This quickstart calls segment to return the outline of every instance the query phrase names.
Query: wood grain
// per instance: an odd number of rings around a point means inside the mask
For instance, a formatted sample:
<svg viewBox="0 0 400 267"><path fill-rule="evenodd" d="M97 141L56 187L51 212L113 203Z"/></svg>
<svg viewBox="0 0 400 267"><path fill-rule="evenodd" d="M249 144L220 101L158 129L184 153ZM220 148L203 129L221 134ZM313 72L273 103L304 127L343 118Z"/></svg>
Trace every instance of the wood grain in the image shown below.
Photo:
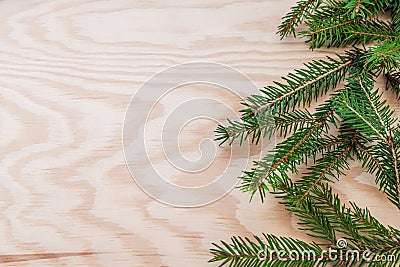
<svg viewBox="0 0 400 267"><path fill-rule="evenodd" d="M198 0L178 1L150 1L38 0L1 0L0 5L0 208L1 213L0 222L0 263L11 266L208 266L210 243L235 235L249 236L265 232L311 240L296 228L296 219L289 215L270 195L262 206L258 200L248 203L249 196L234 190L221 200L200 208L187 209L175 208L161 204L144 193L132 179L125 164L121 136L125 112L132 96L149 77L170 66L191 61L210 61L230 65L250 77L260 88L306 62L337 51L323 49L311 52L302 40L287 38L281 41L275 33L281 17L295 1L265 0L242 1L234 0L202 1ZM355 201L361 206L367 206L384 223L400 228L400 214L375 187L372 177L366 174L359 163L351 163L352 169L343 180L333 186L345 201ZM215 125L209 125L209 131L194 127L188 130L187 142L195 143L211 134ZM225 95L222 100L239 108L239 99ZM389 95L388 98L399 114L399 106ZM173 95L165 101L176 102L180 95ZM167 110L159 109L158 117L167 116ZM192 147L192 152L197 152L197 145Z"/></svg>

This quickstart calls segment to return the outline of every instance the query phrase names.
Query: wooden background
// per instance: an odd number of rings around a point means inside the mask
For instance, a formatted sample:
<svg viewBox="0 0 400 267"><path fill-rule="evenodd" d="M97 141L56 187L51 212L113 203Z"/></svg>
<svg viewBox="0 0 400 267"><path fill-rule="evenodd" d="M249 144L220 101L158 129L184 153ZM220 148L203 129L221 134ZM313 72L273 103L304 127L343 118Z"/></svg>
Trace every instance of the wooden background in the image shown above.
<svg viewBox="0 0 400 267"><path fill-rule="evenodd" d="M219 201L200 208L182 209L164 205L146 195L132 179L125 164L121 138L124 115L132 96L146 79L170 66L195 60L214 61L232 66L247 75L260 87L269 83L309 60L319 58L335 50L310 51L303 41L290 38L280 41L275 32L281 18L295 1L268 0L250 1L226 0L149 1L39 0L0 0L0 7L0 238L0 263L11 266L208 266L210 244L233 235L249 236L265 232L311 240L296 228L296 219L291 216L271 197L262 205L256 200L249 203L249 196L235 190ZM400 214L374 186L373 177L365 174L358 163L350 163L355 168L334 187L342 196L344 201L355 201L361 206L368 206L379 219L396 227L400 227ZM193 138L212 137L213 127L208 130L189 133ZM226 97L220 100L238 105L239 99ZM159 116L167 116L161 108Z"/></svg>

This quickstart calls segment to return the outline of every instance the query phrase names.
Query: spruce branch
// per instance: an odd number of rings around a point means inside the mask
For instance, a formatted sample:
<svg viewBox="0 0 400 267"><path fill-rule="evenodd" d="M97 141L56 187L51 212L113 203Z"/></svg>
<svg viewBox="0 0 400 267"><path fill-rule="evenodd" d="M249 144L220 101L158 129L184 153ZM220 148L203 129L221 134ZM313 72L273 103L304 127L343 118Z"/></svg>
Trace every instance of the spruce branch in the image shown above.
<svg viewBox="0 0 400 267"><path fill-rule="evenodd" d="M356 58L361 57L362 53L358 48L347 52L344 56L338 56L338 60L329 57L325 60L318 60L305 64L306 68L298 70L284 78L286 84L275 82L276 86L268 86L261 90L262 95L253 95L247 98L245 105L247 107L241 111L243 114L240 121L233 121L229 120L226 126L221 125L215 130L216 134L216 140L221 141L221 145L229 139L231 143L237 139L242 143L247 137L253 142L258 143L261 137L271 136L277 132L284 136L304 126L308 126L312 119L307 111L299 111L293 110L299 106L305 107L310 104L313 100L324 94L331 88L335 88L337 84L344 80L345 76L353 62Z"/></svg>
<svg viewBox="0 0 400 267"><path fill-rule="evenodd" d="M388 255L400 256L400 236L399 231L391 227L386 227L373 217L368 209L362 209L352 202L350 208L342 204L337 194L333 194L331 188L324 183L312 189L313 193L300 205L295 205L299 190L289 179L278 184L280 190L275 193L277 197L283 199L282 204L286 205L288 210L300 218L299 228L306 231L312 236L321 240L323 244L311 243L306 243L300 240L263 234L265 241L256 236L253 238L257 241L252 241L248 238L234 237L231 244L221 241L221 245L215 244L211 251L213 258L209 261L214 262L222 261L221 266L228 264L232 266L273 266L281 264L292 266L317 266L329 262L343 266L361 266L370 263L363 258L358 260L351 259L333 260L323 256L322 250L327 247L336 248L339 234L350 242L344 250L361 251L369 250L373 257ZM299 258L302 260L295 260L287 261L277 257L277 252L287 256L294 252L304 256L304 252L314 251L310 263L307 258ZM398 257L395 261L381 262L387 266L395 266L399 261Z"/></svg>
<svg viewBox="0 0 400 267"><path fill-rule="evenodd" d="M358 50L348 52L345 56L339 56L339 61L329 57L325 60L312 61L311 63L305 64L306 69L298 70L294 74L290 74L285 78L286 84L275 82L276 86L269 86L261 90L263 96L255 95L251 96L247 99L247 103L251 108L249 112L256 114L260 113L277 112L282 113L298 106L309 104L315 98L326 93L329 88L334 88L343 79L354 59L358 54Z"/></svg>
<svg viewBox="0 0 400 267"><path fill-rule="evenodd" d="M367 248L382 249L386 249L392 246L398 246L400 243L400 237L397 230L393 228L387 228L381 224L371 214L368 209L360 209L355 203L351 203L351 207L342 204L338 195L333 193L331 188L325 183L321 183L312 189L310 193L303 202L297 204L302 190L294 183L289 178L283 183L276 185L279 189L275 194L284 200L282 203L301 220L299 229L307 231L309 235L329 242L321 244L323 245L336 245L338 234L350 241L349 248L362 250ZM371 239L377 231L386 233L379 238L380 242L373 243Z"/></svg>
<svg viewBox="0 0 400 267"><path fill-rule="evenodd" d="M373 90L374 86L374 80L367 76L362 77L350 77L346 86L346 90L342 90L339 98L337 98L335 109L341 118L345 119L366 136L374 136L378 139L385 142L390 134L388 128L395 124L397 120L393 116L394 112L384 103L387 101L381 101L381 95L377 90Z"/></svg>
<svg viewBox="0 0 400 267"><path fill-rule="evenodd" d="M297 184L302 188L302 192L297 204L299 204L309 195L313 188L320 184L323 181L331 182L330 176L338 179L339 174L340 175L344 173L340 169L350 169L347 161L350 157L350 153L352 149L353 143L348 143L343 146L338 149L339 150L332 151L323 156L318 160L314 166L308 168L308 171Z"/></svg>
<svg viewBox="0 0 400 267"><path fill-rule="evenodd" d="M308 24L309 30L303 31L300 34L308 38L307 42L311 44L312 49L318 48L325 45L336 47L350 45L366 44L375 41L390 39L395 39L398 35L393 29L391 25L383 21L377 19L371 20L348 18L341 18L333 17L322 20L324 21L317 20L309 21Z"/></svg>
<svg viewBox="0 0 400 267"><path fill-rule="evenodd" d="M277 133L282 136L286 136L290 133L304 127L314 121L316 119L306 110L297 110L284 114L278 114L274 116L256 116L250 117L245 121L234 121L228 120L228 125L226 126L219 125L215 131L217 141L221 141L220 146L228 140L231 143L238 139L240 144L245 140L251 136L251 142L258 144L261 137L266 137L271 138L273 134Z"/></svg>
<svg viewBox="0 0 400 267"><path fill-rule="evenodd" d="M366 75L363 79L357 77L348 79L349 82L346 90L341 94L336 107L337 112L342 118L346 120L363 135L373 139L378 142L375 148L378 148L378 159L384 161L385 171L383 177L377 177L377 181L385 178L384 182L381 181L381 188L384 184L384 189L388 194L391 200L400 208L399 197L400 199L400 180L399 165L400 159L399 138L397 120L393 116L394 112L381 100L381 96L373 87L374 81ZM373 161L366 159L365 161L370 167ZM367 155L365 152L358 155ZM395 177L394 181L389 177ZM376 173L382 175L381 171Z"/></svg>
<svg viewBox="0 0 400 267"><path fill-rule="evenodd" d="M351 210L343 204L341 203L340 199L337 194L333 194L331 188L324 183L320 183L318 187L312 189L312 193L313 201L318 208L323 212L324 216L329 219L336 232L341 233L343 238L344 236L354 244L352 246L350 243L351 248L356 249L365 249L364 245L361 243L359 241L361 237L359 231L351 217Z"/></svg>
<svg viewBox="0 0 400 267"><path fill-rule="evenodd" d="M302 0L297 2L295 6L292 7L290 12L283 17L283 22L279 25L278 29L278 33L280 34L282 38L290 34L296 35L295 30L296 27L303 21L304 17L305 17L310 14L312 10L313 10L319 5L321 1L319 0Z"/></svg>
<svg viewBox="0 0 400 267"><path fill-rule="evenodd" d="M332 109L324 110L324 105L319 112L315 115L317 118L313 124L303 130L295 132L294 134L281 143L276 146L272 153L265 156L261 161L255 162L253 169L250 171L245 171L243 176L241 178L242 182L239 188L243 191L250 191L254 195L258 190L262 200L265 195L265 190L269 190L264 181L269 180L278 179L280 173L282 175L288 171L296 172L296 165L307 162L307 158L313 157L323 149L329 149L330 147L325 145L331 143L333 146L338 144L337 139L335 143L332 138L321 138L321 134L328 128L328 122L335 123L335 119Z"/></svg>
<svg viewBox="0 0 400 267"><path fill-rule="evenodd" d="M371 46L361 58L365 63L365 68L369 71L374 71L378 75L382 73L389 73L396 69L398 69L400 65L400 37L393 39L388 39L379 43L378 45Z"/></svg>
<svg viewBox="0 0 400 267"><path fill-rule="evenodd" d="M390 201L400 209L397 181L396 174L394 170L393 162L388 161L384 161L388 158L392 157L391 153L386 146L380 150L380 147L375 145L357 144L356 143L357 159L362 162L362 166L366 168L368 172L376 176L375 182L379 185L380 190L382 190L387 194Z"/></svg>
<svg viewBox="0 0 400 267"><path fill-rule="evenodd" d="M368 208L362 209L358 207L355 203L351 202L352 212L352 217L355 222L358 231L363 234L361 236L364 242L367 242L370 248L374 248L378 249L383 247L392 246L397 246L400 242L399 236L397 232L394 228L390 229L381 224L376 218L374 218Z"/></svg>
<svg viewBox="0 0 400 267"><path fill-rule="evenodd" d="M341 1L333 0L329 0L331 1L324 2L307 17L307 21L314 21L318 19L321 20L321 18L326 18L324 19L340 16L343 14L345 7L345 2Z"/></svg>
<svg viewBox="0 0 400 267"><path fill-rule="evenodd" d="M346 208L342 206L337 196L332 195L332 191L322 183L312 189L312 195L308 194L304 200L300 202L302 191L298 186L289 179L278 185L279 190L275 193L278 198L282 198L284 201L280 203L285 205L289 211L295 214L300 219L299 228L301 230L307 231L307 234L313 237L321 240L320 245L328 246L332 246L336 244L338 238L337 236L338 232L346 233L350 236L351 234L347 233L346 227L342 229L341 224L336 223L339 217L345 218Z"/></svg>
<svg viewBox="0 0 400 267"><path fill-rule="evenodd" d="M317 266L329 262L343 266L357 266L369 263L365 259L353 260L333 260L323 256L322 250L327 247L336 248L337 242L337 236L346 237L350 242L345 249L352 251L356 250L361 251L370 250L373 256L400 255L400 236L399 231L391 227L384 227L377 219L373 217L368 209L362 209L352 202L350 208L341 203L338 195L334 194L329 186L322 184L313 189L313 195L309 197L300 205L293 204L298 196L299 189L289 179L279 184L280 191L274 192L278 197L284 199L281 203L287 206L288 210L300 218L300 229L305 230L312 236L321 240L323 244L311 243L306 243L300 240L263 234L265 242L255 235L255 241L234 236L231 245L222 241L221 245L215 244L211 251L213 258L209 261L214 262L222 261L221 266L228 264L232 266L273 266L281 264L293 264L293 266ZM299 258L302 260L286 261L277 257L277 252L287 256L294 252L302 255L306 252L313 251L315 255L310 263L307 258ZM399 261L398 257L394 262L384 262L389 266L395 266Z"/></svg>
<svg viewBox="0 0 400 267"><path fill-rule="evenodd" d="M395 73L386 74L387 81L386 85L386 89L389 90L389 89L393 91L397 97L397 99L400 99L400 72L393 72Z"/></svg>
<svg viewBox="0 0 400 267"><path fill-rule="evenodd" d="M386 142L381 141L376 145L377 153L376 153L380 160L382 160L385 167L387 173L386 177L387 181L386 187L383 189L387 192L390 201L394 204L400 209L400 177L399 168L400 156L399 158L400 150L400 133L398 127L392 131L388 137ZM380 177L377 178L380 179Z"/></svg>
<svg viewBox="0 0 400 267"><path fill-rule="evenodd" d="M258 237L254 235L254 242L248 238L234 237L231 238L231 244L222 241L221 244L217 244L213 243L214 247L210 250L213 257L209 262L224 261L220 266L228 265L231 266L274 266L279 265L281 261L276 253L278 251L282 251L280 257L288 261L286 266L326 266L327 262L327 255L322 255L322 249L314 243L307 243L300 240L286 237L279 237L268 234L263 234L264 242ZM313 259L311 256L291 262L289 253L293 251L297 252L300 256L304 251L310 251L313 255Z"/></svg>
<svg viewBox="0 0 400 267"><path fill-rule="evenodd" d="M397 33L398 34L400 34L400 2L395 0L393 0L391 6L391 14L393 27Z"/></svg>
<svg viewBox="0 0 400 267"><path fill-rule="evenodd" d="M283 17L283 21L278 28L278 33L282 38L288 35L293 34L296 38L296 29L304 20L308 26L312 25L316 26L321 25L321 19L323 19L323 23L325 23L325 27L320 28L320 33L323 29L327 30L335 28L339 28L347 24L347 22L342 21L342 23L328 25L327 22L333 19L347 19L349 23L362 21L375 20L378 16L379 12L384 11L389 8L392 14L392 19L396 29L397 22L399 21L399 4L395 1L392 2L388 0L377 0L373 1L369 0L347 0L343 1L335 0L329 0L325 1L319 0L300 0L292 7L290 12ZM354 23L354 27L358 24Z"/></svg>
<svg viewBox="0 0 400 267"><path fill-rule="evenodd" d="M387 1L383 0L373 0L375 1L367 0L346 0L348 1L343 1L345 4L345 9L347 9L346 15L349 15L354 18L357 17L365 18L368 17L376 17L380 11L384 10L387 4Z"/></svg>

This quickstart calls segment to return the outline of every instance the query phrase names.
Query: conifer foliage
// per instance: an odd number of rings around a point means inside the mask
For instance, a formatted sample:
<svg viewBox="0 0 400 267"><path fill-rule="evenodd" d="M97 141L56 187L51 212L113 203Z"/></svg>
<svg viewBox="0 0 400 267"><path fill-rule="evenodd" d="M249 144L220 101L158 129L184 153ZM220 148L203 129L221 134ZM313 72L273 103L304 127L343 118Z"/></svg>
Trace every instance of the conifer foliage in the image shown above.
<svg viewBox="0 0 400 267"><path fill-rule="evenodd" d="M392 227L383 225L366 209L360 208L354 203L347 207L332 190L329 184L337 179L347 179L344 175L349 168L349 160L360 161L365 170L376 177L376 183L393 205L400 209L400 125L394 112L382 97L382 90L376 87L378 79L386 79L386 90L391 90L400 99L400 0L300 0L291 9L277 29L282 38L290 35L306 37L311 49L327 46L344 47L344 52L336 57L313 61L283 78L283 82L277 82L260 90L260 94L250 96L246 99L240 121L228 121L227 125L219 125L216 131L216 139L222 143L249 140L256 143L277 133L285 139L248 170L244 170L239 187L243 192L250 192L252 198L257 192L263 201L267 192L274 194L288 210L300 219L299 228L321 241L317 243L307 243L295 239L264 234L262 238L256 236L252 238L233 237L230 243L222 241L211 249L213 258L209 261L231 266L323 266L330 264L341 266L400 266L400 231ZM321 255L324 248L334 248L346 252L350 250L364 251L368 250L376 261L368 261L364 259L332 259ZM300 251L311 250L318 256L292 260L283 260L272 251ZM326 101L320 104L314 112L307 110L312 101L316 101L328 92L332 92ZM300 164L306 164L307 170L297 181L292 180L291 175L298 173ZM346 247L341 247L337 244L343 237L348 242ZM307 25L307 30L297 32L297 27L301 24Z"/></svg>

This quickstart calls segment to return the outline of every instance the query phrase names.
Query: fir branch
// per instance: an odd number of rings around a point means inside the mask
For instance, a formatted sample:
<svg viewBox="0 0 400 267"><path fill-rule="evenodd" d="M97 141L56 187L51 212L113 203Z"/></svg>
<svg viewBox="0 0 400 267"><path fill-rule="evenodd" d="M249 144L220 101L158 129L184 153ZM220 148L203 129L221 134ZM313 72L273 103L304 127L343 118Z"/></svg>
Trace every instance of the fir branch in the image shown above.
<svg viewBox="0 0 400 267"><path fill-rule="evenodd" d="M325 19L321 24L321 20L309 21L308 24L310 30L301 32L302 35L309 38L307 42L311 43L311 49L318 48L324 45L331 46L336 46L336 47L348 45L366 44L373 41L391 39L395 39L398 35L388 23L377 19L373 20L356 19L340 18L334 17Z"/></svg>
<svg viewBox="0 0 400 267"><path fill-rule="evenodd" d="M315 238L318 238L323 243L319 245L334 246L337 243L336 230L329 217L325 210L320 209L313 198L309 194L306 199L298 205L297 204L301 190L297 187L296 183L293 183L289 177L280 182L272 185L276 189L273 193L276 197L282 199L280 203L285 205L288 211L292 212L300 219L299 228L301 230L307 231L307 234ZM326 198L322 198L325 205L326 205L325 199L332 199L328 197Z"/></svg>
<svg viewBox="0 0 400 267"><path fill-rule="evenodd" d="M385 255L400 256L400 236L399 231L391 227L387 228L380 223L377 219L373 217L368 209L362 209L351 202L351 209L342 204L338 196L333 194L329 186L322 184L312 190L313 194L298 206L293 204L298 196L299 189L288 179L279 184L280 191L275 192L276 196L285 200L281 203L287 206L288 210L299 216L301 229L308 231L311 236L328 241L327 246L335 248L337 240L336 233L343 233L351 243L344 250L363 252L367 249L371 251L372 258L381 257ZM222 261L221 266L228 264L232 266L273 266L281 264L292 264L296 266L316 266L330 262L344 266L360 266L371 263L364 259L340 259L334 260L323 257L321 244L312 243L308 244L300 240L290 239L264 234L265 242L256 236L254 237L256 241L252 241L247 238L233 237L231 245L221 241L221 245L215 244L211 251L213 258L209 261L214 262ZM298 255L311 250L317 256L310 259L319 259L319 262L308 262L306 258L299 261L284 261L277 257L277 252L282 251L284 256L290 255L290 251L297 251ZM383 262L387 266L396 266L400 259Z"/></svg>
<svg viewBox="0 0 400 267"><path fill-rule="evenodd" d="M393 30L392 25L382 20L376 19L372 20L365 20L357 21L358 23L350 25L350 26L346 31L346 35L348 35L347 40L346 38L347 43L352 42L351 44L367 44L373 41L383 40L390 39L394 39L398 37L398 34Z"/></svg>
<svg viewBox="0 0 400 267"><path fill-rule="evenodd" d="M367 0L348 0L343 2L345 2L345 8L348 11L344 14L350 15L350 17L354 18L358 17L365 18L369 17L372 18L377 16L380 11L384 10L385 6L386 6L386 2L381 0L373 0L375 1Z"/></svg>
<svg viewBox="0 0 400 267"><path fill-rule="evenodd" d="M387 181L386 187L384 191L387 192L390 201L394 204L400 209L400 175L399 171L400 153L400 133L398 129L393 130L395 134L388 136L387 142L380 141L375 147L376 154L382 162L385 167L386 171L386 175L382 177L377 177L378 179L382 179L386 177Z"/></svg>
<svg viewBox="0 0 400 267"><path fill-rule="evenodd" d="M398 100L400 99L400 72L393 72L395 73L387 74L386 76L387 80L386 87L387 90L390 89L394 92Z"/></svg>
<svg viewBox="0 0 400 267"><path fill-rule="evenodd" d="M362 160L363 167L367 167L367 168L373 175L378 169L378 171L383 172L385 169L382 165L381 163L370 150L372 148L370 148L358 143L355 144L355 145L357 157L361 162Z"/></svg>
<svg viewBox="0 0 400 267"><path fill-rule="evenodd" d="M331 181L327 176L335 177L342 173L344 170L349 168L347 161L351 156L350 154L353 150L355 141L357 138L357 134L348 123L343 123L340 129L339 140L345 140L343 144L338 145L335 149L328 152L322 152L322 157L317 160L315 165L309 169L311 171L289 187L285 187L283 192L287 194L295 190L289 188L295 188L296 193L289 197L290 201L283 204L290 206L294 209L302 207L303 203L307 206L317 207L322 216L330 220L330 224L333 229L342 233L348 236L354 241L360 238L359 234L349 217L349 209L342 205L337 195L333 195L331 190L323 181ZM299 217L308 216L299 214ZM275 186L278 188L282 188L282 186ZM333 243L335 240L330 239ZM305 223L311 223L309 221ZM312 231L312 229L306 229Z"/></svg>
<svg viewBox="0 0 400 267"><path fill-rule="evenodd" d="M303 21L304 17L308 15L318 6L321 1L319 0L302 0L297 2L295 6L292 7L290 12L283 17L283 22L279 25L278 30L278 32L282 38L290 34L294 35L295 38L296 34L295 28Z"/></svg>
<svg viewBox="0 0 400 267"><path fill-rule="evenodd" d="M256 114L261 110L265 109L268 107L272 106L277 103L298 93L298 92L307 88L314 84L319 82L319 81L324 79L332 74L339 72L341 69L345 68L351 64L353 60L348 60L342 64L315 78L315 79L307 81L303 84L299 85L299 86L275 99L268 103L262 105L254 109L255 114Z"/></svg>
<svg viewBox="0 0 400 267"><path fill-rule="evenodd" d="M314 49L322 46L326 44L328 47L333 46L339 46L345 43L346 35L345 29L343 27L350 24L353 24L357 21L354 19L342 19L338 20L337 18L329 18L321 22L320 20L318 24L308 24L309 30L300 32L300 34L304 36L310 38L305 42L311 43L311 48ZM331 37L335 36L335 38Z"/></svg>
<svg viewBox="0 0 400 267"><path fill-rule="evenodd" d="M263 242L259 237L254 236L255 241L250 240L249 238L233 237L231 239L231 245L221 240L221 244L217 244L213 243L214 247L210 250L213 257L209 262L214 262L223 261L219 266L229 265L230 266L275 266L280 264L280 259L278 258L277 251L281 252L280 258L287 259L287 266L325 266L328 261L328 255L323 255L320 247L314 243L307 243L300 240L286 237L279 237L272 235L263 234L265 241ZM313 254L307 258L291 261L289 257L292 251L296 251L300 255L306 251L308 251Z"/></svg>
<svg viewBox="0 0 400 267"><path fill-rule="evenodd" d="M368 208L362 209L357 206L354 202L351 202L352 212L352 217L357 226L358 231L362 232L367 235L362 235L363 241L368 243L370 248L375 248L391 246L395 246L399 244L400 240L396 236L395 232L390 230L383 225L375 218L371 214Z"/></svg>
<svg viewBox="0 0 400 267"><path fill-rule="evenodd" d="M376 224L377 220L366 210L360 209L354 203L352 207L357 207L355 211L342 204L337 194L333 194L332 190L327 184L322 183L313 188L303 201L298 205L298 201L301 196L302 190L294 183L289 178L275 186L280 189L274 193L278 197L284 199L283 204L301 220L299 229L307 231L309 235L329 242L323 245L335 245L337 241L336 237L339 232L351 243L348 247L352 249L363 250L367 248L382 249L386 249L392 246L400 245L400 239L393 238L394 234L382 225L380 226ZM371 223L376 223L375 227L380 227L379 231L384 231L390 236L387 238L383 237L379 239L382 242L371 245L366 241L371 241L367 234L371 234ZM360 216L364 216L364 220L369 219L369 224L361 223ZM369 218L365 218L368 214Z"/></svg>
<svg viewBox="0 0 400 267"><path fill-rule="evenodd" d="M258 144L261 137L266 137L271 138L273 134L277 133L285 138L290 133L306 126L313 122L316 119L306 110L302 111L296 110L286 114L278 114L274 116L264 116L250 117L245 121L234 121L228 120L228 125L226 126L219 125L215 131L216 135L215 141L221 141L220 146L228 140L230 144L238 138L241 145L250 135L251 137L251 142Z"/></svg>
<svg viewBox="0 0 400 267"><path fill-rule="evenodd" d="M368 92L364 86L362 81L358 80L361 89L372 108L374 113L375 113L379 123L382 128L387 135L388 133L387 125L388 124L383 121L383 116L385 116L386 121L389 120L393 113L386 113L388 112L382 110L378 110L378 105L380 105L379 100L376 93L372 92L369 89ZM382 114L380 113L384 114L386 115L380 115Z"/></svg>
<svg viewBox="0 0 400 267"><path fill-rule="evenodd" d="M306 111L291 111L296 107L302 105L310 104L313 99L324 94L331 88L335 88L338 83L342 81L349 70L354 60L362 54L360 50L356 49L346 52L346 56L339 56L339 59L333 59L327 56L327 60L317 60L304 65L307 67L290 74L285 78L286 84L276 83L277 86L269 86L262 90L263 95L253 95L248 98L245 104L248 108L242 110L243 114L240 121L234 121L228 120L227 126L219 125L216 130L216 140L222 144L228 140L232 143L237 138L241 143L250 136L252 142L258 143L261 137L272 136L276 131L285 136L293 131L309 124L313 120ZM289 112L286 116L283 112Z"/></svg>
<svg viewBox="0 0 400 267"><path fill-rule="evenodd" d="M322 183L312 189L304 201L297 205L302 190L294 183L289 179L278 185L280 191L276 192L279 198L283 198L285 201L281 203L287 206L289 211L293 212L300 218L302 229L308 231L308 235L329 241L328 244L334 245L337 242L336 237L337 233L344 234L346 238L350 241L349 248L362 250L367 248L372 249L387 249L391 247L400 245L400 236L397 230L391 228L387 228L381 224L370 214L369 210L359 208L352 202L351 209L342 204L337 194L333 194L332 190L327 184ZM378 238L375 235L378 230L383 235ZM375 243L370 239L375 237Z"/></svg>
<svg viewBox="0 0 400 267"><path fill-rule="evenodd" d="M255 114L264 113L268 114L272 111L272 115L277 112L282 113L298 106L302 103L303 105L308 104L315 98L326 93L330 88L334 88L339 82L343 80L355 58L360 54L360 50L354 50L348 52L345 56L341 56L338 61L329 57L325 60L314 61L306 65L306 69L298 70L293 74L289 74L286 80L288 84L276 83L277 86L269 86L262 90L263 95L256 95L250 96L247 100L247 104L250 108L244 112Z"/></svg>
<svg viewBox="0 0 400 267"><path fill-rule="evenodd" d="M327 32L333 29L340 28L343 26L353 23L357 20L353 19L350 19L352 20L347 20L340 22L336 22L328 26L325 26L321 28L313 30L307 33L312 36L315 34L323 32Z"/></svg>
<svg viewBox="0 0 400 267"><path fill-rule="evenodd" d="M395 124L397 120L393 118L393 112L385 103L385 101L381 101L381 95L378 94L378 91L373 91L374 81L370 76L367 75L362 78L358 77L348 77L348 83L345 88L346 90L341 91L340 96L337 100L335 108L336 111L341 118L347 120L365 136L375 136L379 140L386 142L387 140L387 127ZM372 108L367 108L369 103Z"/></svg>
<svg viewBox="0 0 400 267"><path fill-rule="evenodd" d="M364 144L356 143L356 151L357 159L361 161L363 167L366 167L367 171L372 174L376 177L375 181L379 186L380 190L383 190L388 196L390 201L396 205L400 210L400 205L398 193L397 181L395 173L396 172L390 169L393 169L390 162L385 162L383 156L383 151L388 149L387 147L383 148L382 152L377 146L367 146ZM391 156L390 152L386 152L386 158Z"/></svg>
<svg viewBox="0 0 400 267"><path fill-rule="evenodd" d="M393 27L398 34L400 34L400 2L395 0L391 1L393 2L391 6L391 11L392 21Z"/></svg>
<svg viewBox="0 0 400 267"><path fill-rule="evenodd" d="M385 101L381 101L381 97L377 91L373 91L373 80L366 76L362 78L348 78L349 82L347 86L347 90L343 91L340 98L340 104L336 106L337 113L346 120L363 135L376 140L378 142L376 146L379 152L379 159L384 160L385 169L393 174L395 181L386 179L392 175L387 175L377 178L378 180L386 178L385 184L385 190L388 194L391 200L399 207L400 185L399 160L400 156L399 153L400 137L398 133L398 126L396 126L397 121L393 116L393 112L385 103ZM367 159L365 162L371 166L372 161ZM377 174L383 175L379 171ZM369 109L365 105L370 107Z"/></svg>
<svg viewBox="0 0 400 267"><path fill-rule="evenodd" d="M273 177L275 180L278 172L282 174L288 170L292 172L297 172L295 167L298 162L304 162L305 159L317 153L316 147L317 141L320 137L320 134L326 126L328 121L335 121L331 117L333 113L333 110L329 110L319 115L321 117L311 126L295 133L280 144L273 150L273 154L270 154L264 157L261 161L255 162L255 167L250 171L244 172L244 176L241 177L242 182L239 188L243 191L250 191L253 195L256 191L260 192L261 200L265 195L265 191L267 188L264 182L267 179L271 180Z"/></svg>
<svg viewBox="0 0 400 267"><path fill-rule="evenodd" d="M321 4L314 12L309 15L307 19L307 23L311 23L314 22L319 21L322 19L320 18L326 19L336 17L341 17L342 15L345 11L345 7L346 3L343 1L331 0Z"/></svg>
<svg viewBox="0 0 400 267"><path fill-rule="evenodd" d="M356 118L361 120L366 126L368 126L367 128L373 131L380 139L384 139L384 137L374 126L366 117L359 113L359 111L358 111L348 103L350 101L345 101L345 100L342 102L347 109L355 115L356 115Z"/></svg>
<svg viewBox="0 0 400 267"><path fill-rule="evenodd" d="M376 45L370 47L363 56L359 57L365 62L365 68L369 71L374 71L378 74L382 73L390 73L391 71L400 67L400 37L393 39L388 39Z"/></svg>
<svg viewBox="0 0 400 267"><path fill-rule="evenodd" d="M345 237L353 243L352 249L365 249L365 245L359 242L361 236L359 230L355 223L352 219L351 214L351 209L342 204L337 194L333 194L331 188L326 184L320 184L315 191L313 187L313 193L311 196L314 202L319 209L323 211L325 217L326 217L331 221L331 225L333 225L335 230L345 235Z"/></svg>
<svg viewBox="0 0 400 267"><path fill-rule="evenodd" d="M285 114L276 115L274 118L275 126L275 131L277 131L281 137L286 137L289 133L296 132L298 128L299 129L304 128L308 125L316 120L316 118L311 114L310 114L308 110L300 111L302 110L295 110L295 111ZM268 136L271 137L271 134Z"/></svg>
<svg viewBox="0 0 400 267"><path fill-rule="evenodd" d="M309 195L313 188L314 188L323 181L331 181L330 176L336 178L342 173L339 169L349 169L347 161L349 158L353 145L352 143L348 143L336 151L332 151L328 154L317 160L316 165L309 168L308 169L310 172L303 176L301 180L297 183L302 190L301 196L296 204L298 205ZM336 173L332 172L336 170Z"/></svg>

